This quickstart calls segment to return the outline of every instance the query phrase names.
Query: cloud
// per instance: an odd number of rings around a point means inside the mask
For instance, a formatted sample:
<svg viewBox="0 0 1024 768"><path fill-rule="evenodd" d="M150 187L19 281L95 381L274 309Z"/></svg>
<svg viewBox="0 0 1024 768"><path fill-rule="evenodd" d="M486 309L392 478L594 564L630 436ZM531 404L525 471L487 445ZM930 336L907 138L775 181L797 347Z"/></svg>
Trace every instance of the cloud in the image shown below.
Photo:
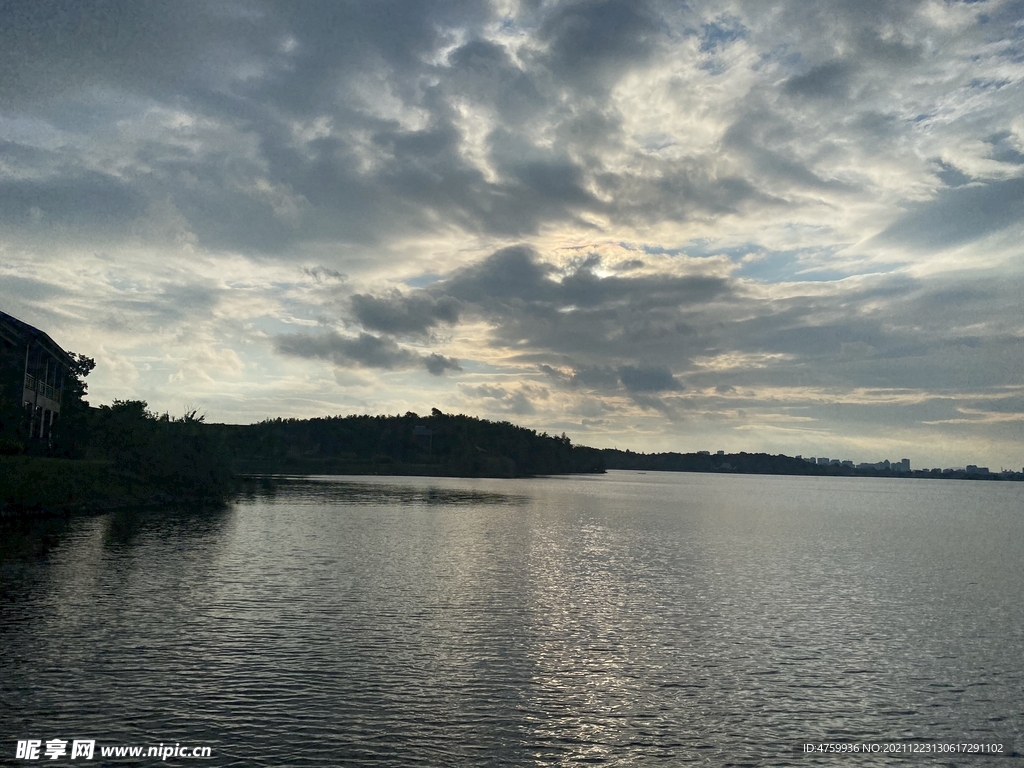
<svg viewBox="0 0 1024 768"><path fill-rule="evenodd" d="M406 297L396 291L387 296L378 298L370 295L356 294L351 297L351 305L356 318L365 328L390 333L423 333L441 323L453 324L459 320L459 302L451 297L435 298L421 292L411 297Z"/></svg>
<svg viewBox="0 0 1024 768"><path fill-rule="evenodd" d="M541 301L550 300L558 289L555 282L549 278L552 268L538 260L534 251L529 246L512 246L495 252L477 264L456 271L440 286L434 288L434 292L443 290L447 294L461 301L483 304L513 300L526 301Z"/></svg>
<svg viewBox="0 0 1024 768"><path fill-rule="evenodd" d="M623 385L632 393L643 393L673 391L685 389L673 376L670 370L664 367L650 367L642 368L634 366L622 366L618 372Z"/></svg>
<svg viewBox="0 0 1024 768"><path fill-rule="evenodd" d="M1013 348L1013 287L992 282L926 284L899 274L841 283L818 284L810 291L792 283L781 292L764 291L736 278L716 274L717 262L690 261L697 274L597 273L598 260L582 259L558 280L558 269L525 246L498 250L475 265L455 269L426 288L389 295L386 303L388 326L375 314L369 320L379 329L423 332L436 322L432 309L457 300L460 323L482 321L490 329L486 347L531 365L559 386L610 394L623 390L632 396L721 387L777 385L797 377L807 385L897 386L924 387L941 379L959 387L968 369L964 357L978 357L980 369L992 372L986 385L1008 383L1007 371L997 371L981 361L994 354L995 347ZM996 305L1004 308L1004 322L985 331L985 349L967 346L956 325L978 327ZM652 367L646 360L666 361ZM945 359L951 370L942 374ZM981 383L977 369L971 375Z"/></svg>
<svg viewBox="0 0 1024 768"><path fill-rule="evenodd" d="M447 370L458 371L463 371L458 360L435 353L431 353L423 358L424 364L429 373L436 376L442 376Z"/></svg>
<svg viewBox="0 0 1024 768"><path fill-rule="evenodd" d="M700 50L706 53L714 52L719 48L747 37L749 33L739 18L725 15L701 25Z"/></svg>
<svg viewBox="0 0 1024 768"><path fill-rule="evenodd" d="M517 6L499 21L488 3L423 3L384 24L388 8L264 2L80 10L72 2L15 3L1 38L14 63L3 87L26 127L0 131L1 151L25 169L52 168L48 178L8 179L9 218L28 222L32 215L85 224L138 219L153 201L170 201L198 247L289 257L331 242L362 249L456 230L469 237L533 238L553 226L617 231L747 216L754 226L773 210L801 219L815 204L844 205L831 195L883 191L865 184L864 165L899 163L898 147L919 141L907 110L933 115L956 107L944 94L914 85L946 66L955 81L968 65L976 71L962 85L992 81L1004 93L1015 81L1004 73L1013 48L981 45L1013 27L1007 15L991 14L985 24L949 8L926 15L915 1L893 5L829 2L809 10L794 3L719 5L688 9L613 0ZM1007 163L1021 155L1009 108L995 109L987 128L992 161ZM855 80L859 101L842 114L826 114L813 102L850 93ZM959 141L949 127L933 134L932 156L946 156ZM688 136L684 114L715 114L715 125ZM925 42L955 40L938 59ZM797 203L791 195L804 189L813 199ZM709 55L717 59L713 74L702 70ZM890 138L879 151L878 131Z"/></svg>
<svg viewBox="0 0 1024 768"><path fill-rule="evenodd" d="M8 226L49 228L64 227L87 230L108 229L125 230L129 222L142 214L144 209L128 185L109 175L93 172L87 172L69 176L59 176L46 178L0 180L0 220L7 222Z"/></svg>
<svg viewBox="0 0 1024 768"><path fill-rule="evenodd" d="M275 340L277 350L283 354L299 357L326 359L342 366L354 363L369 367L389 370L397 368L408 368L416 362L416 355L402 348L391 339L362 333L354 337L347 337L333 333L316 336L297 334L282 335Z"/></svg>
<svg viewBox="0 0 1024 768"><path fill-rule="evenodd" d="M515 414L520 416L536 414L537 410L535 404L535 400L546 400L550 395L546 388L528 384L522 384L514 390L509 390L502 386L484 384L476 386L462 386L462 392L468 396L486 401L494 401L502 412Z"/></svg>
<svg viewBox="0 0 1024 768"><path fill-rule="evenodd" d="M855 69L850 63L841 61L831 61L814 67L804 74L793 77L787 80L783 88L784 92L789 95L816 98L845 98L850 88L850 81Z"/></svg>
<svg viewBox="0 0 1024 768"><path fill-rule="evenodd" d="M447 371L462 371L457 360L434 353L423 356L400 346L391 338L364 333L353 336L343 336L335 332L317 335L283 334L274 339L275 349L281 354L304 358L328 360L341 367L355 365L386 370L399 370L422 366L432 375L441 376Z"/></svg>
<svg viewBox="0 0 1024 768"><path fill-rule="evenodd" d="M536 361L550 366L563 353L575 359L573 382L578 384L604 370L604 377L619 382L618 365L598 362L603 357L631 366L625 375L640 388L647 368L637 366L638 359L667 355L683 363L687 358L682 353L696 341L686 321L687 314L711 303L728 302L734 289L725 278L715 275L613 275L600 277L593 272L596 262L588 259L558 281L555 267L542 261L533 250L522 245L498 250L475 265L457 269L426 288L404 293L395 292L380 300L359 295L352 300L356 317L367 330L422 333L442 321L454 322L461 317L483 320L492 327L492 346L516 346L549 359Z"/></svg>
<svg viewBox="0 0 1024 768"><path fill-rule="evenodd" d="M337 282L342 283L347 280L347 275L337 270L331 269L322 265L318 265L312 268L303 268L303 273L313 278L317 284L321 284L329 282Z"/></svg>
<svg viewBox="0 0 1024 768"><path fill-rule="evenodd" d="M981 399L1019 381L1021 372L1019 231L1024 220L1024 51L1015 3L853 2L551 2L295 3L273 0L119 5L27 0L6 3L0 46L7 55L0 97L0 300L80 349L131 368L152 407L176 411L185 389L203 387L235 419L263 418L275 408L310 416L330 406L358 410L412 407L426 391L506 413L527 414L539 424L587 417L594 440L671 448L707 428L708 442L744 425L747 439L815 419L815 434L868 441L906 428L910 445L953 445L966 418L1004 447L1014 422L973 418ZM513 381L498 398L470 394L438 376L463 370L465 378ZM231 350L241 362L167 383L175 371L203 368L209 350ZM298 378L296 357L358 373ZM116 374L93 387L97 397L127 395ZM917 404L898 406L868 392L912 392ZM579 412L584 398L608 410Z"/></svg>
<svg viewBox="0 0 1024 768"><path fill-rule="evenodd" d="M589 90L607 88L631 66L638 64L651 55L655 45L655 39L661 31L656 15L643 3L624 0L599 0L595 2L569 2L556 5L539 26L538 39L548 45L540 59L559 77Z"/></svg>
<svg viewBox="0 0 1024 768"><path fill-rule="evenodd" d="M574 387L581 387L589 389L613 389L617 387L620 381L618 372L611 368L602 366L589 366L583 365L576 368L569 380L569 384Z"/></svg>
<svg viewBox="0 0 1024 768"><path fill-rule="evenodd" d="M930 201L916 205L877 236L881 242L901 244L923 249L947 248L976 240L1015 225L1024 225L1024 177L998 181L977 182L942 190Z"/></svg>

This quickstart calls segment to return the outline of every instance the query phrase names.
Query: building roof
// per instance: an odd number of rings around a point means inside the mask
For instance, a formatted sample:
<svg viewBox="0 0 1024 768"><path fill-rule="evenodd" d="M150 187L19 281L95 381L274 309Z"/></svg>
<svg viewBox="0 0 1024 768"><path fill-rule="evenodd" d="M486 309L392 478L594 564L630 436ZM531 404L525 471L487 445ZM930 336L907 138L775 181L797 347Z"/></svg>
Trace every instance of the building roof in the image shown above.
<svg viewBox="0 0 1024 768"><path fill-rule="evenodd" d="M30 342L35 342L70 367L75 362L70 354L53 341L48 334L0 310L0 337L13 345L21 347Z"/></svg>

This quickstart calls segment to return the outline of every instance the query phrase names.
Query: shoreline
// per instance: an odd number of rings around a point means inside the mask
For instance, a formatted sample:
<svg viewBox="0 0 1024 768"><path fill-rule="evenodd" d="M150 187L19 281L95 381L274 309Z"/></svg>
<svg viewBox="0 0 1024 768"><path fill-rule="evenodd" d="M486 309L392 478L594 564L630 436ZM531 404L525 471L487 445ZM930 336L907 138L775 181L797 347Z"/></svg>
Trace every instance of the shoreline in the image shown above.
<svg viewBox="0 0 1024 768"><path fill-rule="evenodd" d="M323 461L256 462L237 468L232 484L213 495L174 492L143 477L116 471L109 462L22 456L0 456L0 519L59 516L172 506L223 505L252 485L276 476L403 477L526 479L543 475L513 473L508 466L475 467L476 471L456 465L395 463L362 463ZM802 460L764 454L737 454L722 456L717 464L708 457L697 454L628 454L618 452L630 461L607 461L605 471L543 474L549 476L605 474L609 470L644 473L653 472L764 476L787 476L1023 482L1024 473L1009 472L984 474L959 471L916 470L904 472L806 464Z"/></svg>
<svg viewBox="0 0 1024 768"><path fill-rule="evenodd" d="M232 496L238 489L233 487L215 495L203 494L175 493L147 478L116 471L110 462L26 456L0 456L0 518L7 519L97 513L137 508L141 509L161 506L222 503Z"/></svg>

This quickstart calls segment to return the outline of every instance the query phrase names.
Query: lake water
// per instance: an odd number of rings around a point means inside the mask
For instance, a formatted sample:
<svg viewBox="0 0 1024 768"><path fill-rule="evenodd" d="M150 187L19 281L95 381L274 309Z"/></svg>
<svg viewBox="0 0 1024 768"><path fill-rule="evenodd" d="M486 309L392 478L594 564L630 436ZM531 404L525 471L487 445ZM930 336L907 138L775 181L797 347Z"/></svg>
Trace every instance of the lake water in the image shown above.
<svg viewBox="0 0 1024 768"><path fill-rule="evenodd" d="M799 744L827 740L1014 740L1020 751L1024 729L1024 483L609 472L604 476L508 480L408 478L315 478L260 492L219 511L155 511L74 518L66 524L5 525L0 608L0 763L75 765L82 760L14 761L16 739L95 739L99 745L208 745L216 766L440 765L878 765L879 758L800 755ZM988 764L997 758L950 757L927 764Z"/></svg>

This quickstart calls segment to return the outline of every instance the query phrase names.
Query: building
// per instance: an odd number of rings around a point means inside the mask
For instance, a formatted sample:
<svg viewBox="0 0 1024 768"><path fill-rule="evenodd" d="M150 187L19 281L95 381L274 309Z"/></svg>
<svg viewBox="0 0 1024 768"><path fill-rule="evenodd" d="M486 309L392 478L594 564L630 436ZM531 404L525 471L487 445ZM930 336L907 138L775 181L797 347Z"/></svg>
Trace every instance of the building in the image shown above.
<svg viewBox="0 0 1024 768"><path fill-rule="evenodd" d="M29 439L50 439L54 423L60 414L65 375L74 365L74 359L44 332L0 310L0 364L3 368L4 391L2 396L20 398L20 404L26 411L27 432Z"/></svg>
<svg viewBox="0 0 1024 768"><path fill-rule="evenodd" d="M433 431L424 425L416 425L413 429L413 438L417 445L429 451L432 450L432 439Z"/></svg>

